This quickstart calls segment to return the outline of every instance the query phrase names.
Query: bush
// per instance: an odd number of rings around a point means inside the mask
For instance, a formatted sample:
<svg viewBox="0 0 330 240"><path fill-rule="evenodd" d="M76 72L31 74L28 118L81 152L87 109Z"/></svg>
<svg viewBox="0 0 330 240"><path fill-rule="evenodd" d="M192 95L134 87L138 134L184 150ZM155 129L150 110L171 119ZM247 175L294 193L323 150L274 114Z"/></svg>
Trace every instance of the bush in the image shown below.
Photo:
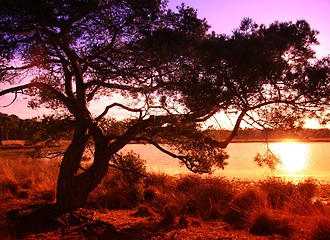
<svg viewBox="0 0 330 240"><path fill-rule="evenodd" d="M148 175L146 179L145 180L145 185L148 189L148 187L153 187L157 189L161 192L173 192L176 184L177 184L177 178L166 174L164 173L148 173Z"/></svg>
<svg viewBox="0 0 330 240"><path fill-rule="evenodd" d="M145 160L141 160L139 156L132 151L123 156L118 156L113 160L115 164L113 169L111 169L100 185L90 194L89 203L91 205L98 205L103 208L112 209L120 209L133 208L144 201L144 192L145 184L144 180L146 176Z"/></svg>
<svg viewBox="0 0 330 240"><path fill-rule="evenodd" d="M283 209L284 203L290 199L293 195L295 191L295 186L293 183L289 182L285 182L284 180L277 178L273 177L275 178L269 178L266 180L259 183L261 189L266 193L268 200L270 203L273 209Z"/></svg>
<svg viewBox="0 0 330 240"><path fill-rule="evenodd" d="M315 195L318 185L317 181L315 179L309 178L308 179L302 182L298 183L297 188L297 189L300 194L306 201L311 202L312 199Z"/></svg>
<svg viewBox="0 0 330 240"><path fill-rule="evenodd" d="M162 219L160 222L161 225L166 226L171 226L177 223L178 223L179 211L179 209L177 205L175 204L169 204L165 206Z"/></svg>
<svg viewBox="0 0 330 240"><path fill-rule="evenodd" d="M284 237L289 237L293 232L293 228L290 224L290 223L289 219L282 216L272 214L271 215L269 211L262 211L258 213L257 213L255 218L252 221L250 229L250 233L256 235L267 236L271 235L276 234L280 235Z"/></svg>
<svg viewBox="0 0 330 240"><path fill-rule="evenodd" d="M7 196L15 197L17 195L19 188L19 186L17 182L7 178L3 177L4 178L0 179L0 193L2 197Z"/></svg>
<svg viewBox="0 0 330 240"><path fill-rule="evenodd" d="M134 208L137 204L136 199L133 199L131 195L131 190L129 185L120 172L109 172L100 185L95 189L91 193L88 201L88 205L102 208L107 209L129 209Z"/></svg>
<svg viewBox="0 0 330 240"><path fill-rule="evenodd" d="M330 220L328 217L324 217L317 220L313 229L312 230L311 234L312 240L330 240Z"/></svg>
<svg viewBox="0 0 330 240"><path fill-rule="evenodd" d="M224 220L228 223L232 224L235 228L242 228L246 226L255 216L255 214L263 210L267 209L268 203L266 197L264 193L253 188L244 191L233 198L231 202L228 210L224 216Z"/></svg>
<svg viewBox="0 0 330 240"><path fill-rule="evenodd" d="M229 202L232 198L234 194L233 188L231 183L227 180L223 178L211 177L213 178L202 178L198 176L192 175L188 175L182 177L178 179L178 183L176 189L177 192L183 194L187 199L183 207L183 212L189 215L193 215L205 218L217 218L221 211L225 209Z"/></svg>
<svg viewBox="0 0 330 240"><path fill-rule="evenodd" d="M150 202L155 200L159 194L157 188L153 187L149 187L145 189L144 192L144 198L145 202Z"/></svg>

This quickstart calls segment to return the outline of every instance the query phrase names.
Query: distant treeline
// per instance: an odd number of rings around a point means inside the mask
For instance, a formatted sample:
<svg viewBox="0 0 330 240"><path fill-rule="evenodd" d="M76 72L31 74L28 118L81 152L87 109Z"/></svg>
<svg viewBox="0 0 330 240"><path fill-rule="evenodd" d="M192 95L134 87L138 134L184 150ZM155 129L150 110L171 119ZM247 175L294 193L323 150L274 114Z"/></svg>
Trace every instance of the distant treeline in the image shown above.
<svg viewBox="0 0 330 240"><path fill-rule="evenodd" d="M9 115L0 113L0 140L26 140L34 142L47 140L70 139L73 127L73 121L67 118L57 119L53 117L34 118L25 120L21 119L15 115ZM330 129L301 129L279 130L267 129L269 130L260 130L247 128L245 129L240 129L237 136L235 136L234 141L255 141L276 140L280 139L291 138L309 141L319 141L330 140ZM219 130L207 129L209 135L219 140L227 138L232 133L228 130ZM124 131L124 124L112 122L109 126L111 125L112 131Z"/></svg>
<svg viewBox="0 0 330 240"><path fill-rule="evenodd" d="M263 141L270 140L268 141L283 139L297 139L305 141L330 141L330 129L294 129L284 130L272 129L262 130L252 129L246 128L248 129L243 129L239 130L233 141ZM208 130L211 136L220 139L224 139L229 136L231 132L228 130Z"/></svg>
<svg viewBox="0 0 330 240"><path fill-rule="evenodd" d="M72 132L72 121L67 120L63 119L59 120L52 117L35 118L29 119L24 120L15 115L8 115L0 112L0 140L26 140L30 141L35 142L46 140L50 140L65 139L69 138Z"/></svg>

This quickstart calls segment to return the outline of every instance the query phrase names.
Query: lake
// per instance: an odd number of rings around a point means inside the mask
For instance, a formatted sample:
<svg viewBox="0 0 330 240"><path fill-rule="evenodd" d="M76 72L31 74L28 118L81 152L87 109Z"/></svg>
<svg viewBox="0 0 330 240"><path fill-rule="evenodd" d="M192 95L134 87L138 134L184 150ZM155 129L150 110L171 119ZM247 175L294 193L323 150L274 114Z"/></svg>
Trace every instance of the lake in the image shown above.
<svg viewBox="0 0 330 240"><path fill-rule="evenodd" d="M231 143L226 149L229 155L228 164L224 170L220 169L215 171L213 175L222 176L229 178L241 178L251 180L263 179L271 176L275 176L298 180L311 177L321 181L330 182L330 142L276 142L267 144L263 143ZM191 173L184 166L180 166L179 161L161 152L151 145L131 144L124 148L124 151L132 150L146 160L147 170L160 173L166 173L172 175ZM281 159L282 163L273 171L266 167L259 167L257 163L253 160L257 153L263 154L267 151L267 147Z"/></svg>

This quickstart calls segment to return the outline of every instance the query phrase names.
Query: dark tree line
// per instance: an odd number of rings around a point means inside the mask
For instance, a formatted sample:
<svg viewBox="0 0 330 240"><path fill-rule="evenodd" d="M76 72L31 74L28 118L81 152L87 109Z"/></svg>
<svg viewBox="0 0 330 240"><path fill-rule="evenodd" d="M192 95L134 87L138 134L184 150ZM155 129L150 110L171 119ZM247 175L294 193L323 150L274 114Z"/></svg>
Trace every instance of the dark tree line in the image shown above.
<svg viewBox="0 0 330 240"><path fill-rule="evenodd" d="M20 119L15 115L9 115L1 113L0 112L1 140L27 140L33 142L59 140L68 140L72 137L73 127L74 129L73 121L69 119L57 119L51 116L45 116L42 118ZM244 141L256 140L261 141L265 141L273 139L295 138L297 139L315 141L327 139L330 139L330 129L305 129L301 128L295 129L263 129L263 130L251 128L246 128L244 129L239 129L236 136L233 140ZM103 120L104 127L108 134L119 134L124 132L130 123L125 121L117 121L111 118ZM231 130L219 130L205 129L204 133L215 138L221 139L225 139L231 134ZM162 138L157 141L162 141Z"/></svg>
<svg viewBox="0 0 330 240"><path fill-rule="evenodd" d="M240 129L234 139L238 141L263 141L265 142L269 140L293 139L305 141L330 141L330 129L300 129L302 128L296 129L287 129L283 130L279 129L265 129L261 130L250 128L246 128L244 129ZM206 130L209 134L215 138L223 139L230 135L230 130Z"/></svg>
<svg viewBox="0 0 330 240"><path fill-rule="evenodd" d="M15 115L8 115L0 112L0 139L5 140L27 140L31 142L47 141L63 139L69 139L72 135L73 124L71 120L65 119L58 119L48 116L41 118L21 119Z"/></svg>

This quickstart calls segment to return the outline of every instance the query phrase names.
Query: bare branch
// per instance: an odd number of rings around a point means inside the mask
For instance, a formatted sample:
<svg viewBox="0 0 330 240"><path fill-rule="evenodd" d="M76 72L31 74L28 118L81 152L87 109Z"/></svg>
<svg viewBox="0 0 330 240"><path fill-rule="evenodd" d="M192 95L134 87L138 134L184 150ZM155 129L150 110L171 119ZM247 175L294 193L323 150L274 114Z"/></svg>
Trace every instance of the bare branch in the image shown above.
<svg viewBox="0 0 330 240"><path fill-rule="evenodd" d="M187 157L183 155L177 155L170 151L169 151L162 147L156 142L148 138L144 137L136 137L138 138L134 138L134 140L139 141L144 141L149 143L156 147L157 149L166 154L174 158L181 159L179 160L183 160Z"/></svg>
<svg viewBox="0 0 330 240"><path fill-rule="evenodd" d="M41 90L44 90L49 91L53 94L66 105L69 109L73 109L73 107L71 103L68 100L66 96L51 86L47 84L39 82L32 82L27 84L14 87L5 89L5 90L0 91L0 96L7 95L5 94L12 93L16 93L19 91L25 90L26 89L37 88Z"/></svg>
<svg viewBox="0 0 330 240"><path fill-rule="evenodd" d="M8 104L4 106L0 106L3 108L5 108L9 106L15 102L17 98L17 92L15 92L15 96L13 100Z"/></svg>
<svg viewBox="0 0 330 240"><path fill-rule="evenodd" d="M138 108L131 108L119 103L114 103L112 104L107 106L103 112L96 118L96 121L100 121L100 119L104 117L108 112L111 108L115 107L119 107L131 112L136 112L140 113L140 117L142 114L142 110Z"/></svg>
<svg viewBox="0 0 330 240"><path fill-rule="evenodd" d="M93 80L86 83L85 82L85 86L86 88L94 86L101 86L107 88L113 89L126 90L131 91L144 93L146 92L150 92L156 89L156 87L148 87L144 86L140 87L135 87L127 85L111 83L109 83L102 81L97 80Z"/></svg>
<svg viewBox="0 0 330 240"><path fill-rule="evenodd" d="M93 90L89 93L87 95L87 100L85 101L89 102L92 101L95 95L100 88L102 86L95 86Z"/></svg>

